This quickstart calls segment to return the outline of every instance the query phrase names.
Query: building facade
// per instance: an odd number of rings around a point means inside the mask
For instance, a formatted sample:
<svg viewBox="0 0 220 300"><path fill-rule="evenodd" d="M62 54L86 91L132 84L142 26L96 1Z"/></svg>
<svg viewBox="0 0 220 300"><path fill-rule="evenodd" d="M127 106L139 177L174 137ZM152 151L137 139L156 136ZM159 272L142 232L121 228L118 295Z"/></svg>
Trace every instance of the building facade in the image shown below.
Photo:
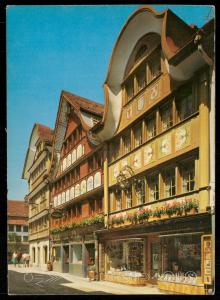
<svg viewBox="0 0 220 300"><path fill-rule="evenodd" d="M49 220L50 200L50 187L48 179L48 171L50 166L53 134L53 130L41 124L35 124L32 131L29 143L29 147L26 156L22 177L28 181L29 189L29 193L25 199L29 206L29 241L30 265L40 267L44 270L46 268L50 253L49 252L50 245L49 244L49 226L50 218Z"/></svg>
<svg viewBox="0 0 220 300"><path fill-rule="evenodd" d="M103 145L96 146L91 142L88 135L89 129L102 119L103 110L103 106L97 103L70 93L63 91L61 94L54 134L53 156L50 173L50 179L52 187L53 211L51 213L51 241L53 265L53 270L60 272L68 272L80 276L87 277L89 268L97 266L97 243L94 233L95 230L102 227L104 223L103 210Z"/></svg>
<svg viewBox="0 0 220 300"><path fill-rule="evenodd" d="M24 201L14 200L9 200L7 201L8 205L7 209L8 243L8 258L10 262L12 255L15 251L23 253L29 253L28 232L28 207Z"/></svg>
<svg viewBox="0 0 220 300"><path fill-rule="evenodd" d="M214 24L213 20L200 29L188 25L169 10L159 13L146 5L133 13L124 26L113 49L106 80L104 85L105 95L105 118L92 129L94 140L108 140L108 156L104 164L106 182L104 204L104 210L106 217L106 229L96 231L100 248L99 263L100 278L115 282L135 284L157 283L161 289L179 293L204 294L206 287L213 286L214 239L212 233L212 221L214 216L213 203L213 190L211 198L211 188L210 169L214 167L210 157L210 142L213 138L213 120L210 120L211 106L214 101L213 95L213 44Z"/></svg>

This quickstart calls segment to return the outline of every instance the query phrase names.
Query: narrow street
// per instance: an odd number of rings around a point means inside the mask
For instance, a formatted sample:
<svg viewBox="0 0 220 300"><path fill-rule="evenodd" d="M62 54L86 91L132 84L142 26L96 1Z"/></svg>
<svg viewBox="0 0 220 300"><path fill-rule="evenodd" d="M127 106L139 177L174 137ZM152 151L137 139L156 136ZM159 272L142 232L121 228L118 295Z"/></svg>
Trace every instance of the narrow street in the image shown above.
<svg viewBox="0 0 220 300"><path fill-rule="evenodd" d="M109 294L109 293L94 291L84 291L77 289L68 287L63 284L72 283L60 276L43 274L37 273L22 273L15 271L8 271L8 278L9 288L8 290L9 294L18 294L27 295L25 294L40 295L88 295L95 294L93 295L104 294Z"/></svg>

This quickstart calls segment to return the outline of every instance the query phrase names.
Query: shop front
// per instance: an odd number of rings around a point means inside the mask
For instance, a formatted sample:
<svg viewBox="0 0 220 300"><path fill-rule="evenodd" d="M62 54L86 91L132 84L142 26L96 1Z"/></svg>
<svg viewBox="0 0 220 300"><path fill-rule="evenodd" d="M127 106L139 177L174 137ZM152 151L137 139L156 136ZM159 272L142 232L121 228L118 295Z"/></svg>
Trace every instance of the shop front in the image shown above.
<svg viewBox="0 0 220 300"><path fill-rule="evenodd" d="M100 279L109 281L135 285L157 284L160 289L166 291L184 294L205 294L206 285L206 281L211 282L211 253L211 243L208 239L210 230L210 217L207 213L202 216L186 217L179 218L175 220L175 224L170 220L162 220L153 224L141 224L134 226L126 226L122 228L117 228L99 231L97 233L100 245L100 257L99 261Z"/></svg>

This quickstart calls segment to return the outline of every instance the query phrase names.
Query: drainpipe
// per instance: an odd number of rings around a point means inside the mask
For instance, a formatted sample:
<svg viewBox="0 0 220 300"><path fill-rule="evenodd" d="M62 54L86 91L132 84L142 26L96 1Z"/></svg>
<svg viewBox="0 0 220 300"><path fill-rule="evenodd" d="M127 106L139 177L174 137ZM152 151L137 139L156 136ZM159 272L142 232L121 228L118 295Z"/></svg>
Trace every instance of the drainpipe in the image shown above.
<svg viewBox="0 0 220 300"><path fill-rule="evenodd" d="M215 123L213 122L215 119L215 66L213 61L207 54L204 50L201 43L202 35L199 31L198 34L195 36L194 43L198 45L198 50L204 60L210 68L209 77L210 78L209 83L209 92L210 104L209 123L210 133L209 131L210 141L210 156L209 160L210 172L210 196L211 218L211 223L212 245L212 280L213 288L212 292L214 295L215 287Z"/></svg>

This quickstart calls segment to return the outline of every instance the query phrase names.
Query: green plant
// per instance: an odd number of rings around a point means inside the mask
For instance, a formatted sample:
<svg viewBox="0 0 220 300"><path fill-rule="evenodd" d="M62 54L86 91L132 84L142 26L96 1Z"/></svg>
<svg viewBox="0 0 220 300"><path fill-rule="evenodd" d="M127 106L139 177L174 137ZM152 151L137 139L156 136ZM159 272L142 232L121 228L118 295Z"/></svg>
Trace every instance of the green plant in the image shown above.
<svg viewBox="0 0 220 300"><path fill-rule="evenodd" d="M164 208L159 208L157 207L153 212L152 216L153 215L155 217L161 218L161 215L165 214L164 213Z"/></svg>
<svg viewBox="0 0 220 300"><path fill-rule="evenodd" d="M149 218L152 214L152 213L151 209L147 208L143 209L140 209L137 213L137 220L140 221L144 220L148 220Z"/></svg>

